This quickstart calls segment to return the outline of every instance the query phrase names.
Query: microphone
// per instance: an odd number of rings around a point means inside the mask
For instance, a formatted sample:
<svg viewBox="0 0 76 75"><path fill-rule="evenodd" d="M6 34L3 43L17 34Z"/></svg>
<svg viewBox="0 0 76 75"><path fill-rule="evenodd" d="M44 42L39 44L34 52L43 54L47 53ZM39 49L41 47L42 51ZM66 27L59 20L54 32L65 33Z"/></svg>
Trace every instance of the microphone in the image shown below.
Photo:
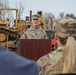
<svg viewBox="0 0 76 75"><path fill-rule="evenodd" d="M29 28L30 28L30 26L26 26L21 35L19 36L23 35L24 32Z"/></svg>
<svg viewBox="0 0 76 75"><path fill-rule="evenodd" d="M12 45L9 47L11 47L15 44L16 44L18 40L19 40L21 36L22 35L23 35L24 32L29 28L30 28L30 26L26 26L22 33L22 34L18 36L19 37L15 40L14 41Z"/></svg>

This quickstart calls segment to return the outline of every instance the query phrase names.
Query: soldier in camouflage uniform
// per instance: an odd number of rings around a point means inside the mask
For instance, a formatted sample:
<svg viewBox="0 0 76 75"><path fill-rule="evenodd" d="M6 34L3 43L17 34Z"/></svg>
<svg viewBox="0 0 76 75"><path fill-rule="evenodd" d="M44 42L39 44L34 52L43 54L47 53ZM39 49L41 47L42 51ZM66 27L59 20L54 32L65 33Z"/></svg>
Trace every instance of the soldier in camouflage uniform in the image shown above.
<svg viewBox="0 0 76 75"><path fill-rule="evenodd" d="M64 73L62 74L67 73L76 73L76 23L74 19L70 18L63 18L57 21L60 23L56 26L56 30L57 29L55 33L57 42L57 50L51 52L41 57L37 62L37 63L39 67L39 75L50 75L59 74Z"/></svg>
<svg viewBox="0 0 76 75"><path fill-rule="evenodd" d="M24 38L29 39L48 39L48 37L45 31L39 27L40 20L40 16L37 14L35 15L33 15L32 18L32 26L24 32L24 33L21 37L21 39L26 39Z"/></svg>

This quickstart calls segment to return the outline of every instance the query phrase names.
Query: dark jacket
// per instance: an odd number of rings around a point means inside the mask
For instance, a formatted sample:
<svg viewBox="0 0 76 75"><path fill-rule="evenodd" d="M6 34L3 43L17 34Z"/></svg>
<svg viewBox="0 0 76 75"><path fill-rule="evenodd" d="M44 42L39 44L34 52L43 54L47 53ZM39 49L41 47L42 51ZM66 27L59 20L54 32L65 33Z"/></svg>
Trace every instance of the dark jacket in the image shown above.
<svg viewBox="0 0 76 75"><path fill-rule="evenodd" d="M0 75L38 75L38 67L35 62L22 57L13 53L8 51L4 48L0 46Z"/></svg>

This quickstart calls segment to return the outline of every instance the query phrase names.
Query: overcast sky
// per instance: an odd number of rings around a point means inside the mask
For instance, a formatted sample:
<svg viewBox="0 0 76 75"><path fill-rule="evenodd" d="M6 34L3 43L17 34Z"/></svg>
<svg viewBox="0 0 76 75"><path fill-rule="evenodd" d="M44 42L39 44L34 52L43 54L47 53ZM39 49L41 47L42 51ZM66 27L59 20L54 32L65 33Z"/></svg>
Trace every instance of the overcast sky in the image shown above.
<svg viewBox="0 0 76 75"><path fill-rule="evenodd" d="M35 14L38 12L36 11L43 11L43 13L47 12L51 12L57 17L58 17L60 12L68 13L72 13L75 14L76 17L76 7L75 9L76 5L76 0L13 0L9 0L10 7L14 8L15 6L16 1L17 2L21 2L22 1L23 4L25 9L24 8L24 12L22 16L25 17L23 16L29 15L29 11L32 10L32 13Z"/></svg>

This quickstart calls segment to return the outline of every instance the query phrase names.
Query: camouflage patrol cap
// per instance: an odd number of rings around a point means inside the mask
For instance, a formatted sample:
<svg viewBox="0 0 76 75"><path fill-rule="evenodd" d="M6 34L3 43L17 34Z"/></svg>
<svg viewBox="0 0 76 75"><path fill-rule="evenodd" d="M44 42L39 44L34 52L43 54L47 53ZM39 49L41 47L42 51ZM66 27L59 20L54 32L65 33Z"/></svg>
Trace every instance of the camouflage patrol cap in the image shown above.
<svg viewBox="0 0 76 75"><path fill-rule="evenodd" d="M32 19L40 19L40 15L36 14L32 16Z"/></svg>
<svg viewBox="0 0 76 75"><path fill-rule="evenodd" d="M67 17L66 18L62 18L57 21L56 30L56 32L60 32L64 33L72 31L76 31L76 22L73 18Z"/></svg>

